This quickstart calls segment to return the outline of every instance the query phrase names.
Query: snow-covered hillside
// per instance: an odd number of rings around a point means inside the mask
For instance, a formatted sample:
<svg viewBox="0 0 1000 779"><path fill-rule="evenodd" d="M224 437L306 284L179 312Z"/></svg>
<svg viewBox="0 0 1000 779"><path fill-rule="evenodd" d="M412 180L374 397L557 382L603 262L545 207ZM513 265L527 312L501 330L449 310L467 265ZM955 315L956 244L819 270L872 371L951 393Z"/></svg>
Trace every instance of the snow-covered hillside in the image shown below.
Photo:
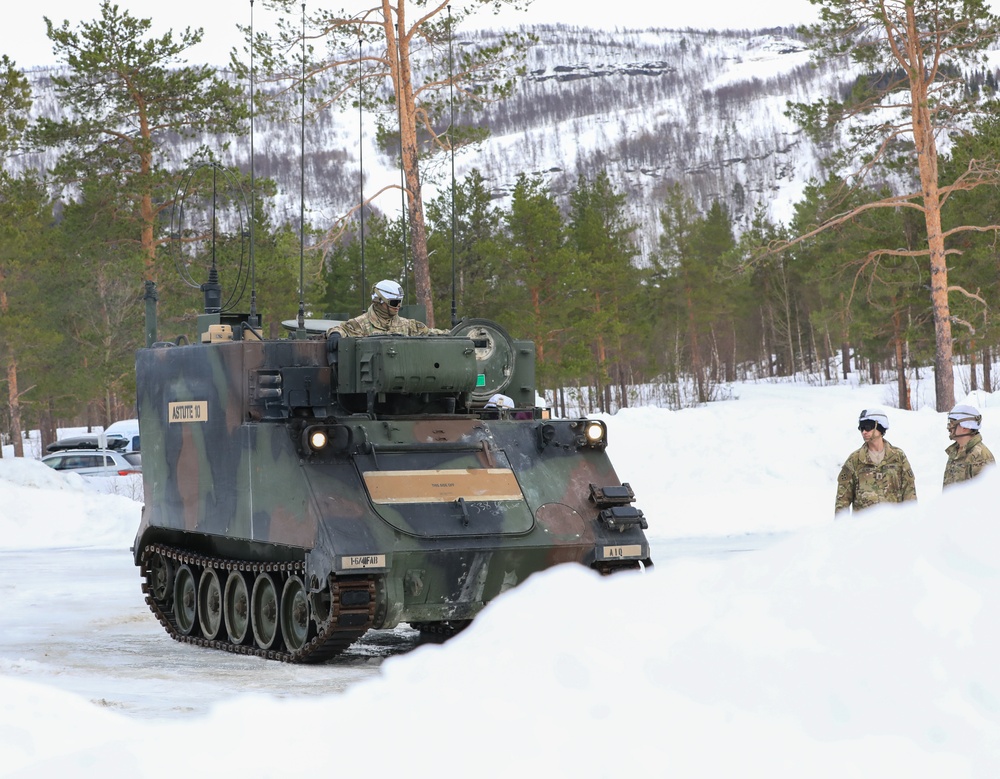
<svg viewBox="0 0 1000 779"><path fill-rule="evenodd" d="M818 174L819 151L784 114L787 101L809 101L838 89L847 76L843 68L812 69L804 43L789 31L739 32L655 30L603 35L590 31L553 27L534 30L541 40L529 59L529 73L516 96L488 112L485 122L495 133L478 158L468 156L462 165L482 167L500 188L507 188L522 169L548 177L557 193L573 187L579 174L605 169L620 192L628 192L633 218L647 238L657 233L658 211L668 186L679 183L703 211L716 199L727 203L735 217L746 225L760 204L778 221L787 220L805 182Z"/></svg>
<svg viewBox="0 0 1000 779"><path fill-rule="evenodd" d="M848 72L834 63L813 69L803 43L791 29L766 31L620 30L614 32L561 25L531 27L539 42L528 52L527 73L514 96L473 118L491 129L491 139L459 154L455 164L458 177L477 167L502 200L522 171L543 176L558 196L573 186L579 175L605 169L618 191L625 192L644 256L653 247L659 227L658 210L667 187L678 181L702 209L718 198L727 203L735 217L745 223L760 204L777 220L785 222L806 181L817 174L819 152L784 114L786 102L811 100L840 88ZM361 185L359 163L363 150L365 192L369 195L401 180L393 151L376 148L374 118L351 111L332 108L309 121L305 135L306 213L315 226L327 228L357 202ZM274 177L279 185L276 220L298 222L301 147L299 126L257 119L254 139L255 173L261 177ZM223 160L248 168L251 142L246 138L173 139L176 160L184 159L204 143L219 150ZM53 116L60 111L47 70L33 70L36 113ZM425 203L450 183L450 164L425 167ZM500 32L487 30L462 34L459 45L488 45ZM396 189L376 201L380 210L397 214L402 201ZM54 156L20 158L19 165L52 165ZM233 142L227 152L220 151L226 140Z"/></svg>

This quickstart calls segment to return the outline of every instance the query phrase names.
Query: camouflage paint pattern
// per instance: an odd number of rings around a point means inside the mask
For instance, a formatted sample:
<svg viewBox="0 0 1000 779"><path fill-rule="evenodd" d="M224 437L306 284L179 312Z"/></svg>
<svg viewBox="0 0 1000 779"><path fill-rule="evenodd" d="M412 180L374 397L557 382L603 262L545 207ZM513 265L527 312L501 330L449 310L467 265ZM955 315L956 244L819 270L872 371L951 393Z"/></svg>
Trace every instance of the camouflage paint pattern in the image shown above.
<svg viewBox="0 0 1000 779"><path fill-rule="evenodd" d="M581 420L550 420L531 407L503 417L476 404L476 350L470 338L457 337L342 339L335 355L325 340L234 341L143 349L137 356L138 406L143 449L145 504L134 553L151 543L168 544L202 554L262 561L304 561L306 582L313 592L332 577L378 576L380 599L378 628L402 622L442 622L472 618L492 598L537 571L568 561L605 569L651 565L644 518L631 505L631 490L618 479L602 443L588 445ZM525 359L526 373L506 376L518 395L534 397L533 361ZM324 431L329 444L314 452L306 437ZM408 367L398 370L371 370L372 360ZM386 414L405 406L408 414ZM510 349L524 352L524 341Z"/></svg>
<svg viewBox="0 0 1000 779"><path fill-rule="evenodd" d="M915 482L913 471L903 451L884 440L885 453L881 462L876 465L869 459L867 445L862 446L848 457L839 474L835 510L838 514L850 507L856 511L884 502L896 503L916 499Z"/></svg>
<svg viewBox="0 0 1000 779"><path fill-rule="evenodd" d="M960 447L959 442L955 441L945 449L948 456L948 460L945 467L943 482L944 487L973 478L981 473L984 468L990 465L995 465L995 459L990 450L983 444L981 434L975 433L964 447Z"/></svg>
<svg viewBox="0 0 1000 779"><path fill-rule="evenodd" d="M329 329L327 335L336 332L345 337L361 337L390 334L409 336L437 334L446 334L450 331L431 328L419 320L406 318L398 315L388 316L382 315L372 303L365 313Z"/></svg>

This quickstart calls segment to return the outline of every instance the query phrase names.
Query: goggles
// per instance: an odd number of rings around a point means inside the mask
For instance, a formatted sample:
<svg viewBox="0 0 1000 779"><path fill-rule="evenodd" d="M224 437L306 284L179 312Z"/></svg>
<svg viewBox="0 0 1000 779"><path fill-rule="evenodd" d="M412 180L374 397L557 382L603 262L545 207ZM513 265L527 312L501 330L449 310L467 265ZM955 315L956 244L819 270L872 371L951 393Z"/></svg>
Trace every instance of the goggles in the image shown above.
<svg viewBox="0 0 1000 779"><path fill-rule="evenodd" d="M385 301L387 305L393 308L400 308L402 301L401 299L386 299Z"/></svg>
<svg viewBox="0 0 1000 779"><path fill-rule="evenodd" d="M877 427L877 423L873 420L864 420L859 422L858 429L860 431L872 431Z"/></svg>

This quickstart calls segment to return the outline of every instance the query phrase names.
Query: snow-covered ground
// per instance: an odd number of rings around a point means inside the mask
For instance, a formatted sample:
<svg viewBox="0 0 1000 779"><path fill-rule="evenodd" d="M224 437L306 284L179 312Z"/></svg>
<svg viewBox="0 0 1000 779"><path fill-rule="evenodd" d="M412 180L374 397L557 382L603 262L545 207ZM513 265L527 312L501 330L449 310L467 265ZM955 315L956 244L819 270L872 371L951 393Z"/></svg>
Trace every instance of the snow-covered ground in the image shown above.
<svg viewBox="0 0 1000 779"><path fill-rule="evenodd" d="M578 566L563 566L535 576L492 603L470 628L445 645L419 646L322 693L287 666L179 645L169 640L145 609L128 554L140 507L123 496L103 495L29 460L0 459L0 647L29 634L24 657L0 656L0 776L120 777L340 775L431 777L571 776L992 777L1000 775L1000 579L1000 476L996 471L942 495L946 419L925 403L914 413L890 409L889 441L905 450L915 470L919 500L914 506L879 508L842 522L832 519L836 475L845 457L862 443L855 424L861 408L889 404L890 387L755 385L734 386L732 400L688 410L626 409L608 418L611 456L621 477L632 484L649 524L656 565L652 571L601 578ZM86 626L96 631L117 620L130 667L186 663L191 671L139 682L126 661L99 657ZM46 619L65 608L80 646L77 661L102 670L84 687L67 666L73 647ZM970 397L984 412L984 439L1000 454L1000 396ZM720 538L752 550L719 556L691 551ZM166 712L151 699L183 693L198 704ZM333 664L312 672L320 682L339 670ZM278 680L261 691L263 676Z"/></svg>

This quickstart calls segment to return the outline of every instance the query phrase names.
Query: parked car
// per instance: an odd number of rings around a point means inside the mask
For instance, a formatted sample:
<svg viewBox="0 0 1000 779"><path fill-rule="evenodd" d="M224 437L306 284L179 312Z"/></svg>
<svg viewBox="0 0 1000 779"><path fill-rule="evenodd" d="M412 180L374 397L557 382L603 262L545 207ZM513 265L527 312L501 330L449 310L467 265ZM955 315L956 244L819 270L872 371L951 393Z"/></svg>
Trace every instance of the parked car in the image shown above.
<svg viewBox="0 0 1000 779"><path fill-rule="evenodd" d="M138 419L129 419L115 422L109 426L104 432L108 439L121 438L127 442L124 452L136 452L140 451L140 439Z"/></svg>
<svg viewBox="0 0 1000 779"><path fill-rule="evenodd" d="M81 434L58 440L46 447L46 451L55 452L70 449L107 449L127 453L140 452L140 440L137 419L120 421L112 424L103 432Z"/></svg>
<svg viewBox="0 0 1000 779"><path fill-rule="evenodd" d="M123 452L110 449L81 448L60 450L42 458L43 463L58 471L73 471L85 477L100 476L124 476L141 473L141 453Z"/></svg>

